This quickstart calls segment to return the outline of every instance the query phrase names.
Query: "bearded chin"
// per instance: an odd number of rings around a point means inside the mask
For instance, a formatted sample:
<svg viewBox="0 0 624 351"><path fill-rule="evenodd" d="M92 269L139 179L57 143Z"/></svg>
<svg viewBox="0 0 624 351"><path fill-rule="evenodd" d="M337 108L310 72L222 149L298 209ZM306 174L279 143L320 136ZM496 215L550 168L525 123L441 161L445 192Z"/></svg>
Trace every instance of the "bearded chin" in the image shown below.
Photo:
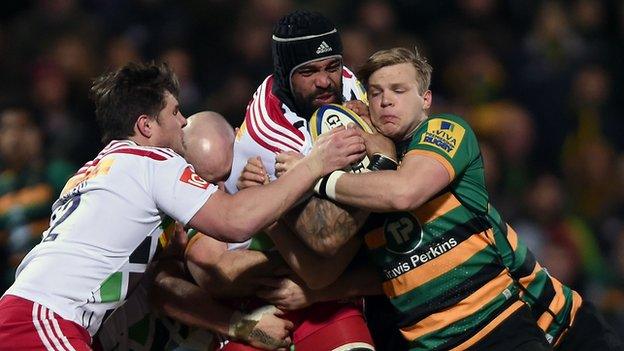
<svg viewBox="0 0 624 351"><path fill-rule="evenodd" d="M316 106L314 105L314 101L317 95L312 96L305 98L302 96L297 94L294 97L295 104L297 108L297 113L299 116L309 120L314 111L315 111L322 105ZM334 96L335 103L343 103L342 95L336 91L331 92Z"/></svg>

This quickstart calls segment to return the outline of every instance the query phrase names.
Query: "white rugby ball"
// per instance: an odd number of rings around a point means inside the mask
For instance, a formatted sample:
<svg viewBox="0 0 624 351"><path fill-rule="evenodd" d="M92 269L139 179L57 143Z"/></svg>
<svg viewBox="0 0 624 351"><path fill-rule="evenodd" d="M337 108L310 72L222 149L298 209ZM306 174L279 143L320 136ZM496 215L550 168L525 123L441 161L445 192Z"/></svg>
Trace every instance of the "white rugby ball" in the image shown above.
<svg viewBox="0 0 624 351"><path fill-rule="evenodd" d="M313 142L322 134L335 128L345 126L349 124L355 124L370 134L372 131L366 122L353 111L341 105L335 104L328 104L320 107L313 113L308 124L311 137ZM345 170L354 173L359 173L368 167L370 161L366 155L361 161L353 164Z"/></svg>

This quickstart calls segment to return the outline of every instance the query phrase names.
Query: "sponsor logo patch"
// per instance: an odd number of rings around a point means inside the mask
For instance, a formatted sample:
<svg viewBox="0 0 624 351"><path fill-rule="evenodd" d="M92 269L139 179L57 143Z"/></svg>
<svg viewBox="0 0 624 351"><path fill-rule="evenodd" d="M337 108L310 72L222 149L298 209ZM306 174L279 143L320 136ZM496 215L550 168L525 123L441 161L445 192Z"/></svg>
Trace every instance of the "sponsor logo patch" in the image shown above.
<svg viewBox="0 0 624 351"><path fill-rule="evenodd" d="M331 47L324 41L322 41L322 42L317 49L316 52L317 55L320 54L332 51L332 47Z"/></svg>
<svg viewBox="0 0 624 351"><path fill-rule="evenodd" d="M441 119L436 119L429 122L427 130L421 137L420 144L430 145L438 148L446 153L453 158L464 136L465 132L464 127L452 121Z"/></svg>
<svg viewBox="0 0 624 351"><path fill-rule="evenodd" d="M235 140L238 142L247 131L246 132L247 128L246 123L244 120L243 122L236 132Z"/></svg>
<svg viewBox="0 0 624 351"><path fill-rule="evenodd" d="M190 166L188 166L181 175L180 180L181 181L199 188L206 189L208 188L209 185L210 184L194 172Z"/></svg>

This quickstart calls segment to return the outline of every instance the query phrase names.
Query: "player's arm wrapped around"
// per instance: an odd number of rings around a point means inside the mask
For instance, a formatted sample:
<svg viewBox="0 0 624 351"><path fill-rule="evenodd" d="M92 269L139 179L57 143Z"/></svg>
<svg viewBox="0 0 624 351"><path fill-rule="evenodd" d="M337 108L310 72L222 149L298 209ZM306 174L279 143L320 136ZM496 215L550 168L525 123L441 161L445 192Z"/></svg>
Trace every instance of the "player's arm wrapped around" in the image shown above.
<svg viewBox="0 0 624 351"><path fill-rule="evenodd" d="M280 347L287 347L290 343L290 338L285 335L286 339L277 339L272 337L265 331L257 327L261 320L266 315L274 315L280 311L274 306L268 305L256 309L248 313L243 313L239 311L235 311L230 319L229 332L229 336L236 339L245 341L254 346L272 349Z"/></svg>

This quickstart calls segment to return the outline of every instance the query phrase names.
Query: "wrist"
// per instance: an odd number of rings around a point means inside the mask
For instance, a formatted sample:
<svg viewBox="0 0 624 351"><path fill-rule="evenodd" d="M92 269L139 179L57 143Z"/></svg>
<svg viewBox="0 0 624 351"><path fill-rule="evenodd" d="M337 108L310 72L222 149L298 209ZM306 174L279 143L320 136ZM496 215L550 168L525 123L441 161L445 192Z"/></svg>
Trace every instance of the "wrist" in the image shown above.
<svg viewBox="0 0 624 351"><path fill-rule="evenodd" d="M398 162L392 158L388 156L381 153L376 153L371 156L369 166L368 164L368 169L373 171L380 170L396 170L398 167Z"/></svg>
<svg viewBox="0 0 624 351"><path fill-rule="evenodd" d="M337 170L323 177L315 183L314 191L322 197L331 199L336 201L336 190L337 182L340 177L347 172L341 170Z"/></svg>
<svg viewBox="0 0 624 351"><path fill-rule="evenodd" d="M262 318L264 314L269 313L273 314L277 310L275 306L267 305L256 309L246 314L236 310L231 316L228 331L228 335L233 338L248 341L251 333Z"/></svg>
<svg viewBox="0 0 624 351"><path fill-rule="evenodd" d="M250 334L256 325L259 321L259 317L257 321L250 318L249 319L249 315L244 314L239 311L234 311L230 319L228 331L228 336L235 339L247 340Z"/></svg>
<svg viewBox="0 0 624 351"><path fill-rule="evenodd" d="M323 166L321 162L316 160L314 156L310 155L310 156L304 158L302 161L306 166L310 174L314 179L318 179L324 176L323 170Z"/></svg>

